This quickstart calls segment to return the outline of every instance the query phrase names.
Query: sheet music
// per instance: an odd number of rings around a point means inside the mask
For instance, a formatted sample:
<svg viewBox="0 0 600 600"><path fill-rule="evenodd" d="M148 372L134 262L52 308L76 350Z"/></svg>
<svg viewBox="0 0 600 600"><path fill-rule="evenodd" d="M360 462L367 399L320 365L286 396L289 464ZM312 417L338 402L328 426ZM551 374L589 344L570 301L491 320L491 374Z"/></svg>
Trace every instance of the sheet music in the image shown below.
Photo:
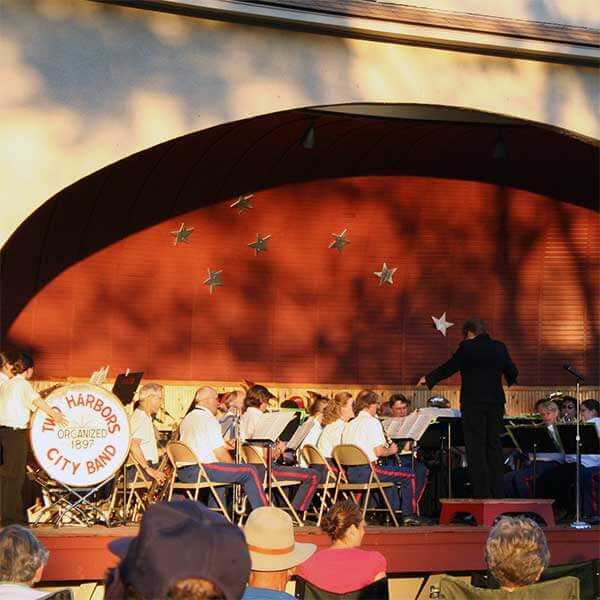
<svg viewBox="0 0 600 600"><path fill-rule="evenodd" d="M453 417L460 416L460 412L454 409L449 409L430 407L426 407L415 411L406 417L391 418L384 421L384 428L391 439L407 439L419 441L431 423L439 417Z"/></svg>
<svg viewBox="0 0 600 600"><path fill-rule="evenodd" d="M292 412L269 412L261 415L257 423L253 436L245 440L250 443L254 440L268 440L272 442L276 441L290 421L294 419L296 413Z"/></svg>
<svg viewBox="0 0 600 600"><path fill-rule="evenodd" d="M292 437L286 444L286 449L290 449L295 451L302 443L310 432L314 424L314 418L309 418L297 429Z"/></svg>
<svg viewBox="0 0 600 600"><path fill-rule="evenodd" d="M102 385L107 376L109 368L109 364L100 368L100 369L92 373L89 380L89 383L97 385Z"/></svg>

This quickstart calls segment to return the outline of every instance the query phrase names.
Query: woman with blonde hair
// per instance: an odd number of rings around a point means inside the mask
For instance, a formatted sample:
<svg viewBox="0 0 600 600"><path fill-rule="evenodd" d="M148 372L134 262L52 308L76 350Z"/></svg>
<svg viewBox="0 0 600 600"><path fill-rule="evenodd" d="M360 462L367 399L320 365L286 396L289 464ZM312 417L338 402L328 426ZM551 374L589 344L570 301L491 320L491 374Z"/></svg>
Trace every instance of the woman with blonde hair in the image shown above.
<svg viewBox="0 0 600 600"><path fill-rule="evenodd" d="M337 393L327 404L324 409L322 422L323 430L319 439L317 446L322 455L327 459L331 461L333 448L341 443L342 432L346 423L354 417L352 394L345 391Z"/></svg>
<svg viewBox="0 0 600 600"><path fill-rule="evenodd" d="M297 573L305 580L321 589L338 594L343 594L361 589L386 576L387 563L385 558L380 552L361 550L360 546L365 533L365 525L360 508L351 501L345 500L336 503L324 516L321 528L331 539L332 545L328 548L317 552L298 567Z"/></svg>

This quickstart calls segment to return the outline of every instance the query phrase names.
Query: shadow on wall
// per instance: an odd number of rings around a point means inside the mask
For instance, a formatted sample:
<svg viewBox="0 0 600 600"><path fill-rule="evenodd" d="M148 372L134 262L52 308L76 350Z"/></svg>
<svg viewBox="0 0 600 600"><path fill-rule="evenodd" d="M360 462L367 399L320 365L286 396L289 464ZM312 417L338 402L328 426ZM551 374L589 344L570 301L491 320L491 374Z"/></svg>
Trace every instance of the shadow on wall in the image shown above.
<svg viewBox="0 0 600 600"><path fill-rule="evenodd" d="M598 382L598 294L595 262L600 256L597 212L517 190L474 182L408 177L370 177L306 183L262 191L254 196L254 208L240 215L229 207L230 199L155 225L91 255L54 279L25 308L10 331L9 339L17 345L38 344L40 375L86 375L103 362L116 369L141 368L150 379L251 380L318 383L413 384L419 376L447 358L461 340L460 324L476 313L487 319L492 334L505 341L521 370L521 385L561 385L571 383L561 366L565 361L584 366L592 382ZM195 228L189 243L173 247L170 234L182 221ZM212 296L203 284L207 268L223 271L224 284ZM444 339L432 326L431 316L445 312L455 324ZM328 248L332 233L347 228L351 242L341 253ZM396 269L393 286L379 286L374 274L384 262ZM255 257L248 245L258 233L271 235L267 251Z"/></svg>

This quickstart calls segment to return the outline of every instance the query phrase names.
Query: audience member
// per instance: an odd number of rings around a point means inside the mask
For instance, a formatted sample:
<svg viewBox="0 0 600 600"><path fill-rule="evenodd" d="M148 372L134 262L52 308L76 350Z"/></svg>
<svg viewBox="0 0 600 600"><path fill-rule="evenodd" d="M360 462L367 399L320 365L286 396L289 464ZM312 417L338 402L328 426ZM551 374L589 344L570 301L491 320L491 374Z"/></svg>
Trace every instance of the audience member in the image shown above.
<svg viewBox="0 0 600 600"><path fill-rule="evenodd" d="M9 525L0 531L0 600L33 600L46 596L46 592L31 588L35 583L39 582L48 559L48 552L30 530L20 525Z"/></svg>
<svg viewBox="0 0 600 600"><path fill-rule="evenodd" d="M249 516L244 529L247 544L251 559L251 569L249 585L242 600L293 600L293 596L285 593L286 585L294 573L296 567L308 559L316 551L316 545L308 543L299 543L295 541L293 523L291 517L281 509L274 507L263 507L254 510Z"/></svg>
<svg viewBox="0 0 600 600"><path fill-rule="evenodd" d="M485 560L491 573L503 589L511 591L522 586L530 585L538 581L544 569L549 563L550 555L545 537L541 528L531 519L520 517L503 517L491 528L485 547Z"/></svg>
<svg viewBox="0 0 600 600"><path fill-rule="evenodd" d="M150 505L145 512L136 538L122 538L109 544L110 550L122 559L120 564L110 572L106 587L105 600L152 600L159 599L196 600L207 599L238 600L243 595L250 571L250 559L243 532L221 515L211 511L200 503L186 500L168 503L163 502Z"/></svg>
<svg viewBox="0 0 600 600"><path fill-rule="evenodd" d="M344 500L336 503L323 518L321 529L332 539L332 546L315 554L298 568L298 573L303 579L324 590L338 594L343 594L366 587L375 581L386 576L387 565L385 557L379 552L359 549L366 529L360 508L351 501Z"/></svg>

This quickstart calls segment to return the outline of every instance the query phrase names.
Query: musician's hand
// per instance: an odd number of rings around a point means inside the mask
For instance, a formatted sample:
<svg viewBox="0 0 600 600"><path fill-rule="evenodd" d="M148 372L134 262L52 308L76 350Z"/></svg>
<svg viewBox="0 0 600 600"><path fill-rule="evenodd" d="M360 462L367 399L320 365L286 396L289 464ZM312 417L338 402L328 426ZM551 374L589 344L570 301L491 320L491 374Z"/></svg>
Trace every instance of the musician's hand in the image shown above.
<svg viewBox="0 0 600 600"><path fill-rule="evenodd" d="M398 453L398 449L397 444L392 442L392 443L388 448L389 456L391 456Z"/></svg>
<svg viewBox="0 0 600 600"><path fill-rule="evenodd" d="M419 380L417 384L417 387L427 386L427 382L425 376L422 376Z"/></svg>
<svg viewBox="0 0 600 600"><path fill-rule="evenodd" d="M70 423L69 422L65 416L55 408L52 408L51 411L52 415L51 416L54 421L60 426L66 426Z"/></svg>
<svg viewBox="0 0 600 600"><path fill-rule="evenodd" d="M156 481L161 484L164 483L164 482L166 478L165 474L158 470L150 467L148 467L146 471L149 476Z"/></svg>
<svg viewBox="0 0 600 600"><path fill-rule="evenodd" d="M235 450L236 445L236 441L233 437L232 439L226 441L225 444L226 448L229 450Z"/></svg>

